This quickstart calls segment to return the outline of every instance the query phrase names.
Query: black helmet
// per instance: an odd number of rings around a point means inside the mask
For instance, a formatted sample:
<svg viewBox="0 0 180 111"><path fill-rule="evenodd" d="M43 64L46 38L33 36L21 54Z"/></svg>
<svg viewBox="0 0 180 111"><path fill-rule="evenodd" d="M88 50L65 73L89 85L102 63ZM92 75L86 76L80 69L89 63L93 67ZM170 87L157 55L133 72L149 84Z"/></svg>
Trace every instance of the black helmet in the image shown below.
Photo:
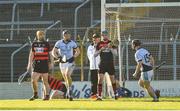
<svg viewBox="0 0 180 111"><path fill-rule="evenodd" d="M132 40L132 44L136 46L140 46L141 45L141 41L137 39L133 39L135 40Z"/></svg>

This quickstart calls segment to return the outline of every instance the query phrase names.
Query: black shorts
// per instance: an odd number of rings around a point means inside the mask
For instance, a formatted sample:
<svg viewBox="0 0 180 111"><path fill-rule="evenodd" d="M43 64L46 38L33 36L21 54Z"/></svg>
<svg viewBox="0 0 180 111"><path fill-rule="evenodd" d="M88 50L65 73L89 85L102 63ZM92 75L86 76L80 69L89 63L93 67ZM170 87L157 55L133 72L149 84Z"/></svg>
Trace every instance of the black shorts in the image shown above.
<svg viewBox="0 0 180 111"><path fill-rule="evenodd" d="M115 75L114 63L112 62L108 63L100 63L99 68L99 73L104 74L105 74L106 71L109 75Z"/></svg>
<svg viewBox="0 0 180 111"><path fill-rule="evenodd" d="M33 72L42 73L48 73L49 72L48 61L46 60L35 60L33 63Z"/></svg>

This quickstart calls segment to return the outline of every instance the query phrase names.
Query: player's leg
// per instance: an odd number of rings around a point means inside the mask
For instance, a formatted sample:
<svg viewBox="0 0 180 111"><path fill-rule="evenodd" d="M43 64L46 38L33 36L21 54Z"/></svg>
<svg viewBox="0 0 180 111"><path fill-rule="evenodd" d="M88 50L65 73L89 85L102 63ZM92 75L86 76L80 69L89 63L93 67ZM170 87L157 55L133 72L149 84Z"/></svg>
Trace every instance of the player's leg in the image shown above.
<svg viewBox="0 0 180 111"><path fill-rule="evenodd" d="M141 79L139 79L138 83L140 87L145 88L144 85L144 81Z"/></svg>
<svg viewBox="0 0 180 111"><path fill-rule="evenodd" d="M33 96L29 99L30 101L34 100L38 98L38 80L40 76L40 74L36 72L32 72L31 79L31 84L33 92Z"/></svg>
<svg viewBox="0 0 180 111"><path fill-rule="evenodd" d="M98 76L98 70L92 70L90 71L91 73L91 92L92 90L91 97L92 99L97 97L96 93L97 95L97 90Z"/></svg>
<svg viewBox="0 0 180 111"><path fill-rule="evenodd" d="M66 74L65 75L65 70L60 69L62 70L61 71L65 84L65 85L67 89L67 96L69 95L69 91L68 88L69 90L69 85Z"/></svg>
<svg viewBox="0 0 180 111"><path fill-rule="evenodd" d="M72 63L61 63L60 66L61 72L64 79L67 90L67 96L69 97L70 101L73 100L71 86L72 84L72 80L71 75L74 69L74 64Z"/></svg>
<svg viewBox="0 0 180 111"><path fill-rule="evenodd" d="M72 87L72 80L71 75L73 71L75 66L74 67L74 63L68 63L68 67L67 67L66 71L65 75L66 74L68 86L67 91L69 92L67 92L69 95L69 100L72 101L73 99L72 90L71 85Z"/></svg>
<svg viewBox="0 0 180 111"><path fill-rule="evenodd" d="M112 85L115 97L115 99L119 99L118 98L116 94L117 94L116 88L117 90L116 86L115 75L110 75L110 78Z"/></svg>
<svg viewBox="0 0 180 111"><path fill-rule="evenodd" d="M158 101L158 99L156 95L154 90L150 84L150 82L148 81L144 81L144 84L145 88L150 96L155 100L153 101Z"/></svg>
<svg viewBox="0 0 180 111"><path fill-rule="evenodd" d="M106 67L104 67L108 64L104 65L106 64L100 64L99 67L98 79L98 83L97 88L98 96L97 100L102 100L102 86L104 78L104 75L106 71Z"/></svg>
<svg viewBox="0 0 180 111"><path fill-rule="evenodd" d="M50 99L64 99L64 92L57 90L52 90L50 95Z"/></svg>
<svg viewBox="0 0 180 111"><path fill-rule="evenodd" d="M66 69L67 65L66 67L65 63L60 63L59 67L60 67L61 72L65 83L66 88L68 89L69 88L68 81L66 75ZM67 93L68 93L68 92L67 91Z"/></svg>
<svg viewBox="0 0 180 111"><path fill-rule="evenodd" d="M110 76L110 78L113 89L115 97L115 99L118 99L118 97L116 93L118 93L116 91L117 87L116 89L116 83L115 74L114 63L111 63L109 67L106 67Z"/></svg>
<svg viewBox="0 0 180 111"><path fill-rule="evenodd" d="M49 88L48 77L48 73L44 73L42 74L41 74L44 87L44 92L45 98L42 100L49 100L50 86Z"/></svg>
<svg viewBox="0 0 180 111"><path fill-rule="evenodd" d="M106 73L102 73L102 72L98 74L98 87L97 85L98 90L97 93L98 91L98 96L97 100L102 100L102 85L104 78L104 74Z"/></svg>
<svg viewBox="0 0 180 111"><path fill-rule="evenodd" d="M143 80L144 87L147 91L150 96L155 100L152 101L158 101L158 99L156 95L154 90L150 84L151 78L152 80L153 72L152 70L147 72L142 72L141 74L141 78L139 78Z"/></svg>

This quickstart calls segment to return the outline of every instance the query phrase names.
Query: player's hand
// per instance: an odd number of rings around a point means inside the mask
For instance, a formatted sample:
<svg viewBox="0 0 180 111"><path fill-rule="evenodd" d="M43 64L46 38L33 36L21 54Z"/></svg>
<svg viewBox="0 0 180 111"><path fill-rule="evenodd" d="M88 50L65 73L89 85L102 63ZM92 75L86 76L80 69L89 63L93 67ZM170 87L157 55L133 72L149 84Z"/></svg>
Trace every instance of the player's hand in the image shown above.
<svg viewBox="0 0 180 111"><path fill-rule="evenodd" d="M58 58L58 62L62 62L62 57L60 55Z"/></svg>
<svg viewBox="0 0 180 111"><path fill-rule="evenodd" d="M111 44L110 42L108 45L108 48L112 48L113 46L112 42Z"/></svg>
<svg viewBox="0 0 180 111"><path fill-rule="evenodd" d="M139 74L138 73L134 73L133 76L134 78L138 78Z"/></svg>
<svg viewBox="0 0 180 111"><path fill-rule="evenodd" d="M49 70L53 69L53 63L50 63L48 64Z"/></svg>
<svg viewBox="0 0 180 111"><path fill-rule="evenodd" d="M106 48L107 47L102 47L100 50L100 52L104 51Z"/></svg>
<svg viewBox="0 0 180 111"><path fill-rule="evenodd" d="M157 70L157 67L153 67L153 71Z"/></svg>

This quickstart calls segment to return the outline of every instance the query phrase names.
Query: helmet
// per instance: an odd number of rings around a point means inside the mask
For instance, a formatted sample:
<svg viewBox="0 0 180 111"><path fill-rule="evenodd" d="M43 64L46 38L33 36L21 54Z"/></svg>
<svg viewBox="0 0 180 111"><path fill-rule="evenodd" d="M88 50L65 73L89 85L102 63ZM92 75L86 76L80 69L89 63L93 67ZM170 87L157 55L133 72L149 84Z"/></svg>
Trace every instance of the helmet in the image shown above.
<svg viewBox="0 0 180 111"><path fill-rule="evenodd" d="M135 40L132 40L132 45L139 46L141 45L141 41L137 39L133 39Z"/></svg>
<svg viewBox="0 0 180 111"><path fill-rule="evenodd" d="M102 34L107 35L108 35L108 31L106 30L104 30L103 29Z"/></svg>
<svg viewBox="0 0 180 111"><path fill-rule="evenodd" d="M71 33L67 30L65 30L62 32L64 34L62 35L69 34Z"/></svg>

